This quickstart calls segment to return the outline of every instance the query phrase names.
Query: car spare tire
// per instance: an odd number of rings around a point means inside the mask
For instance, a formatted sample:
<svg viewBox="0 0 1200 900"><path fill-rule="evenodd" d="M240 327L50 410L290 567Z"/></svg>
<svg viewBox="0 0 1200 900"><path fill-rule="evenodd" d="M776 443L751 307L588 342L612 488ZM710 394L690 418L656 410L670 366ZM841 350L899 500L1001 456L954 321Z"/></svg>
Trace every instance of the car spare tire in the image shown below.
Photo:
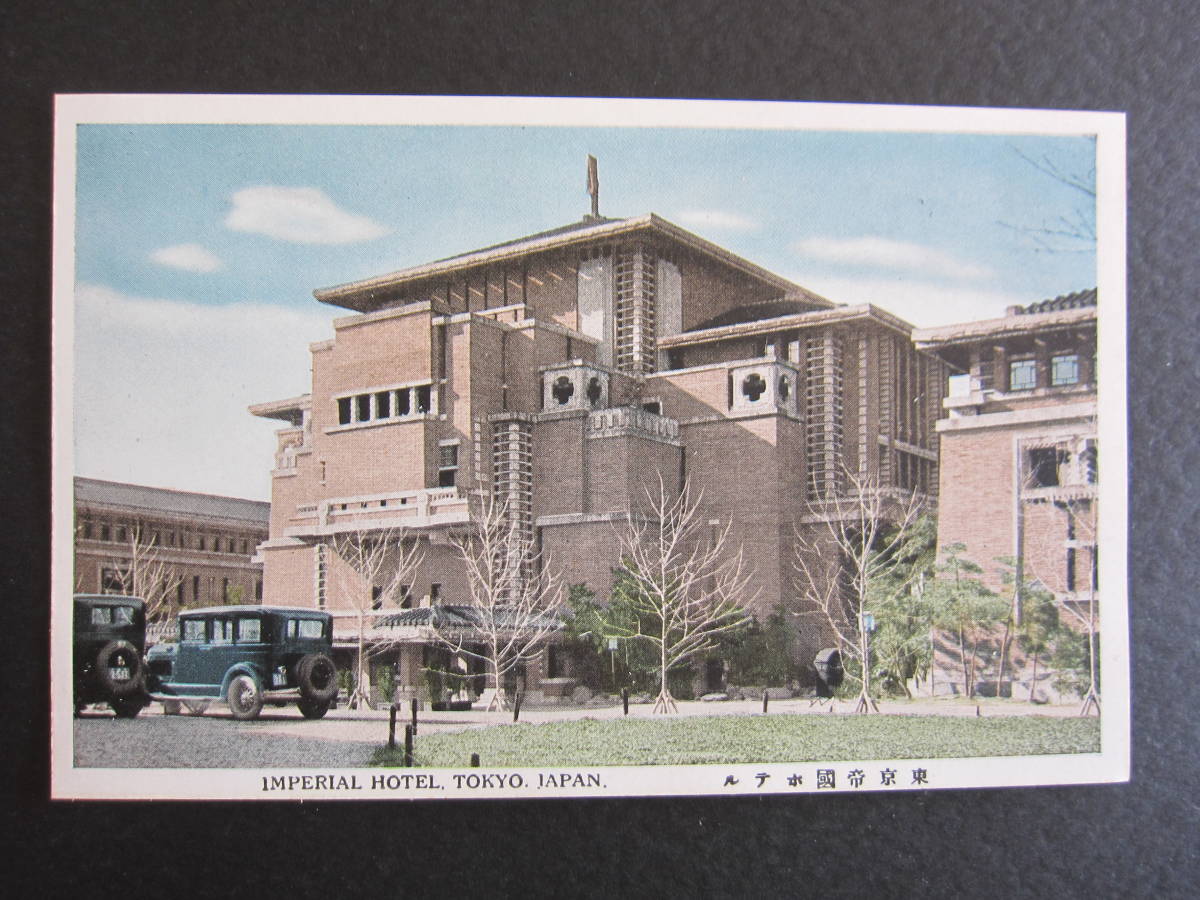
<svg viewBox="0 0 1200 900"><path fill-rule="evenodd" d="M296 679L302 698L314 704L329 704L337 695L337 671L333 660L325 653L311 653L302 657L296 668Z"/></svg>
<svg viewBox="0 0 1200 900"><path fill-rule="evenodd" d="M129 697L142 691L143 683L143 666L141 658L135 646L126 640L113 640L104 645L97 655L95 669L98 685L110 698L118 698Z"/></svg>

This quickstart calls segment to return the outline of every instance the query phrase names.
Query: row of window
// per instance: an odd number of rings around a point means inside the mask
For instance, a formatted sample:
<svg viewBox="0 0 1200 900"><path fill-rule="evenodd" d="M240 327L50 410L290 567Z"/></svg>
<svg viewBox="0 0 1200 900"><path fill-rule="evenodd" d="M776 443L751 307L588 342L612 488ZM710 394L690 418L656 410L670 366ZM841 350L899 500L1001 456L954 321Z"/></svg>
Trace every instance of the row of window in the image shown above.
<svg viewBox="0 0 1200 900"><path fill-rule="evenodd" d="M227 604L241 602L250 602L239 584L235 584L228 578L220 578L219 594L215 577L203 579L198 575L190 576L169 575L164 577L159 587L160 594L165 599L173 595L175 604L181 607L186 603L197 605L202 602ZM105 594L127 595L134 591L129 574L114 568L104 567L100 573L100 593ZM254 601L263 600L263 586L261 577L254 582Z"/></svg>
<svg viewBox="0 0 1200 900"><path fill-rule="evenodd" d="M141 544L156 547L160 546L249 555L253 550L256 541L243 537L232 537L220 535L194 535L167 529L140 529L122 524L84 519L79 526L80 538L106 542L127 543L135 540Z"/></svg>
<svg viewBox="0 0 1200 900"><path fill-rule="evenodd" d="M1049 386L1054 387L1071 386L1079 383L1080 379L1079 354L1072 353L1052 356L1050 360ZM1012 360L1009 365L1008 391L1032 390L1038 387L1037 360L1032 358Z"/></svg>
<svg viewBox="0 0 1200 900"><path fill-rule="evenodd" d="M414 415L426 414L432 412L432 385L425 384L412 387L395 388L341 397L336 400L339 425L346 425L398 419Z"/></svg>

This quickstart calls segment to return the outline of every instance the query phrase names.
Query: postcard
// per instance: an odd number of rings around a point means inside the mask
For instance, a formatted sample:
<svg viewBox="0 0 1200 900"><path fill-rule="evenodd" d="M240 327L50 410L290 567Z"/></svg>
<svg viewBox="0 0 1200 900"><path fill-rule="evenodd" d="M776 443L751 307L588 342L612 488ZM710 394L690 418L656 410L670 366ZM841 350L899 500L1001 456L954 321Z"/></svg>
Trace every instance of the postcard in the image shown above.
<svg viewBox="0 0 1200 900"><path fill-rule="evenodd" d="M1129 780L1125 315L1125 118L1119 113L756 102L448 97L61 95L56 102L53 319L52 797L67 799L420 799L843 793L1116 782Z"/></svg>

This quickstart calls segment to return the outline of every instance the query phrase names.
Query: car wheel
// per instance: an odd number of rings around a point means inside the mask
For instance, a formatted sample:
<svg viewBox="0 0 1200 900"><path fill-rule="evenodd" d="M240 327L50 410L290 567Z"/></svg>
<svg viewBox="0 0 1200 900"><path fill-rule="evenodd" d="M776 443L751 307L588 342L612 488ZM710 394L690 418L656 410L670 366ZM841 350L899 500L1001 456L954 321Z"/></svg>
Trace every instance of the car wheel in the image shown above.
<svg viewBox="0 0 1200 900"><path fill-rule="evenodd" d="M167 700L163 702L163 713L168 716L180 714L181 704L179 700Z"/></svg>
<svg viewBox="0 0 1200 900"><path fill-rule="evenodd" d="M204 714L209 706L209 701L183 701L183 709L186 715L193 716L199 716Z"/></svg>
<svg viewBox="0 0 1200 900"><path fill-rule="evenodd" d="M145 705L144 701L142 697L130 697L126 698L115 698L110 701L110 705L117 717L131 719L137 717Z"/></svg>
<svg viewBox="0 0 1200 900"><path fill-rule="evenodd" d="M319 703L303 700L298 701L299 710L306 719L319 719L325 716L330 707L329 703Z"/></svg>
<svg viewBox="0 0 1200 900"><path fill-rule="evenodd" d="M254 678L246 674L240 674L233 677L229 683L226 695L227 702L234 718L238 720L250 720L256 718L262 709L263 701L262 693Z"/></svg>
<svg viewBox="0 0 1200 900"><path fill-rule="evenodd" d="M337 695L337 669L332 659L324 653L311 653L302 657L296 668L296 681L303 699L313 704L330 703Z"/></svg>
<svg viewBox="0 0 1200 900"><path fill-rule="evenodd" d="M125 698L141 692L143 679L142 661L135 646L126 640L113 640L104 645L97 655L94 668L97 680L102 690L111 698Z"/></svg>

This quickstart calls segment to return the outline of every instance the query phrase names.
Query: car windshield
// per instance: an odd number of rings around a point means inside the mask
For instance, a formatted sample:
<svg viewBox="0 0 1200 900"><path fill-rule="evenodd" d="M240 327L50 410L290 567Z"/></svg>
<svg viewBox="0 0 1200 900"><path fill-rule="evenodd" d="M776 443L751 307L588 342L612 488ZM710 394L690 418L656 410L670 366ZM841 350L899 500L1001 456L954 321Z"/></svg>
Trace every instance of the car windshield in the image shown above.
<svg viewBox="0 0 1200 900"><path fill-rule="evenodd" d="M103 606L92 607L91 614L91 625L131 625L134 620L134 608L129 606L117 606L113 607Z"/></svg>

